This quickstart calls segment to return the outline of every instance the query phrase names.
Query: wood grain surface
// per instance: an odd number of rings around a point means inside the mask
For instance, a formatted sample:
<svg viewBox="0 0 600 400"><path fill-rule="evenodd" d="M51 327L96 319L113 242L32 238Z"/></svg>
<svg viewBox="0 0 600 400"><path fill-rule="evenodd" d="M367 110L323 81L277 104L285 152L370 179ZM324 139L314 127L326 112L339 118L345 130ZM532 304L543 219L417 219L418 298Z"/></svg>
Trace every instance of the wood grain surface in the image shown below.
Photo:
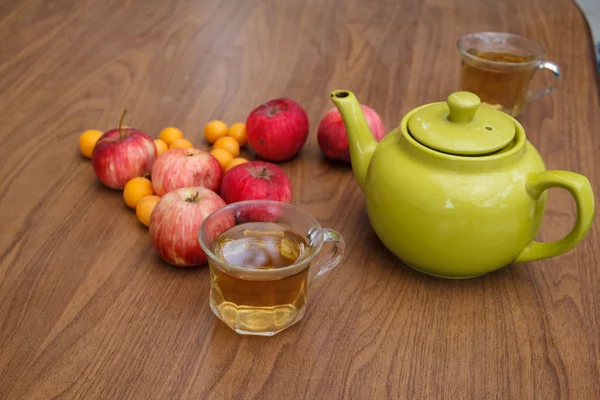
<svg viewBox="0 0 600 400"><path fill-rule="evenodd" d="M316 142L316 124L330 106L329 91L347 88L379 112L390 131L405 113L419 104L442 100L457 87L459 63L455 40L464 33L486 30L510 31L538 40L564 71L564 82L556 93L535 102L521 119L532 142L542 154L549 168L572 170L586 175L600 195L600 92L588 29L578 8L568 0L489 1L449 0L301 0L295 1L119 0L2 0L0 12L0 399L591 399L600 399L600 246L598 221L582 244L568 254L549 260L508 267L476 280L452 281L432 278L405 267L384 249L369 226L363 197L348 167L323 160ZM124 107L130 112L126 122L156 136L165 125L176 125L201 148L203 125L210 120L243 121L251 109L268 99L290 96L307 108L311 125L309 140L299 156L281 165L292 178L295 204L314 215L323 225L340 231L347 241L347 259L310 292L307 313L302 322L272 338L240 337L213 316L208 303L209 277L207 267L183 270L167 266L154 252L147 231L124 204L121 193L104 188L95 178L90 162L79 155L76 142L82 130L114 128ZM570 230L575 216L574 203L565 191L553 190L539 240L557 239Z"/></svg>

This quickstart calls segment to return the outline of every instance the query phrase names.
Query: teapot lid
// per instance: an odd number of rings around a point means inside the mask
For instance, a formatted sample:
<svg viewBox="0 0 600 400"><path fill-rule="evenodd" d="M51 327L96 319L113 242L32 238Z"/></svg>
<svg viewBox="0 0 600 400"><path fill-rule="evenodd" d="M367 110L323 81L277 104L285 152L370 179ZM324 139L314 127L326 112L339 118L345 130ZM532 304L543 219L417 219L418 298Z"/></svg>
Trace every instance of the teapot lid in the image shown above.
<svg viewBox="0 0 600 400"><path fill-rule="evenodd" d="M408 128L411 135L422 144L433 149L443 152L456 155L486 155L502 149L512 141L515 135L515 126L512 120L504 113L488 106L480 106L480 98L475 94L465 91L452 93L445 102L435 103L424 107L417 111L408 121Z"/></svg>

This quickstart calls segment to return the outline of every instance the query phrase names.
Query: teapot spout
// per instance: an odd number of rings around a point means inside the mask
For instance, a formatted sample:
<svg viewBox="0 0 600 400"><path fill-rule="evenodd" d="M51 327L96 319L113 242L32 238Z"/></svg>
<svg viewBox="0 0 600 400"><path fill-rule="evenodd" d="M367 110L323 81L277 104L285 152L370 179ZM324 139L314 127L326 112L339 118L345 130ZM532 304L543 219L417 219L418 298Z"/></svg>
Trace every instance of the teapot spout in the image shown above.
<svg viewBox="0 0 600 400"><path fill-rule="evenodd" d="M331 93L332 101L339 110L347 132L350 152L351 163L354 176L360 188L364 191L367 171L372 155L377 143L373 136L357 99L351 91L343 90L336 90Z"/></svg>

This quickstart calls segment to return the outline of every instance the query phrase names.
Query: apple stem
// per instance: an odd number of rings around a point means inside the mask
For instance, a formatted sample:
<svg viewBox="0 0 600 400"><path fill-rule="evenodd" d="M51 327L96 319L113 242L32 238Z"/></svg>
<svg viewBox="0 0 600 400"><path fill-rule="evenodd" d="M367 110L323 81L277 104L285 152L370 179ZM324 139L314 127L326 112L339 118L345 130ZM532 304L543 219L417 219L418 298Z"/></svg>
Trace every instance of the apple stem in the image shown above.
<svg viewBox="0 0 600 400"><path fill-rule="evenodd" d="M119 133L119 137L121 140L123 139L122 126L123 121L125 116L128 110L124 109L119 121L119 128L118 126Z"/></svg>
<svg viewBox="0 0 600 400"><path fill-rule="evenodd" d="M269 117L270 116L274 115L275 113L275 108L270 107L267 103L263 103L263 104L267 109Z"/></svg>
<svg viewBox="0 0 600 400"><path fill-rule="evenodd" d="M196 193L189 198L186 199L187 202L194 203L196 202L199 196L199 192L197 191Z"/></svg>

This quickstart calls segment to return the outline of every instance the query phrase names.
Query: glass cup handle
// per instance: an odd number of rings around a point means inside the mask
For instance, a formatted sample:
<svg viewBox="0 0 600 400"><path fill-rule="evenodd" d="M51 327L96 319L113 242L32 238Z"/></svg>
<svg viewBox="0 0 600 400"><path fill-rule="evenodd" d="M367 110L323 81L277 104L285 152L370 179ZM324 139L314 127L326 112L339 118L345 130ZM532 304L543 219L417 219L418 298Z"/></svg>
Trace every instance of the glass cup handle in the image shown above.
<svg viewBox="0 0 600 400"><path fill-rule="evenodd" d="M316 280L331 270L339 264L343 257L345 252L345 243L341 235L337 231L330 229L322 229L324 237L324 246L326 242L331 242L333 246L328 255L325 256L317 260L315 265L311 267L309 282L310 285Z"/></svg>
<svg viewBox="0 0 600 400"><path fill-rule="evenodd" d="M529 96L529 101L533 101L553 92L556 88L560 82L561 78L561 71L560 67L556 64L548 61L544 61L536 68L539 70L546 69L552 72L554 79L552 84L548 87L544 89Z"/></svg>

